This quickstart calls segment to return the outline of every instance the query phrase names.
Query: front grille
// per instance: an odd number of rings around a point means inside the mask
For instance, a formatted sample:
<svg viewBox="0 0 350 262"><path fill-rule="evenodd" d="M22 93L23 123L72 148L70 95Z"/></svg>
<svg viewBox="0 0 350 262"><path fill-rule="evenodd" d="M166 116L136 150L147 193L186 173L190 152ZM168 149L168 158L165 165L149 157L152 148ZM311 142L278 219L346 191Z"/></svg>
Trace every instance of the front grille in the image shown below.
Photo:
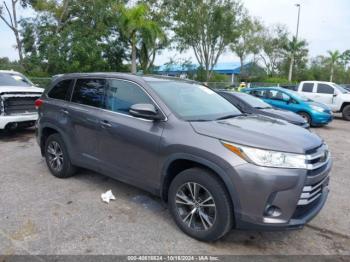
<svg viewBox="0 0 350 262"><path fill-rule="evenodd" d="M301 194L300 198L298 202L298 206L305 206L310 204L316 200L322 195L323 191L324 188L328 186L329 181L329 177L327 177L320 182L319 182L313 185L305 186L304 187Z"/></svg>
<svg viewBox="0 0 350 262"><path fill-rule="evenodd" d="M6 97L3 102L3 110L5 115L14 115L21 114L32 113L36 112L35 106L34 104L35 100L39 98L39 96L27 96L23 97L18 96L14 97Z"/></svg>
<svg viewBox="0 0 350 262"><path fill-rule="evenodd" d="M312 149L312 153L307 154L305 158L306 158L307 170L313 170L318 169L324 166L329 161L330 155L328 148L326 144L323 144L323 145L313 150Z"/></svg>

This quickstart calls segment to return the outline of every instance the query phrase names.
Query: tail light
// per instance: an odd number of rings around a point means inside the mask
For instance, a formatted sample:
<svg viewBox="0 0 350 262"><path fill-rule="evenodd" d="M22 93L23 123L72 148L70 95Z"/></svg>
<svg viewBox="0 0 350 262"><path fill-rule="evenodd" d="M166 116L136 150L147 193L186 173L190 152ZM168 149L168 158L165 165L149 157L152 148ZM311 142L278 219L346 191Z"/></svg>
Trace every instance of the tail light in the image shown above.
<svg viewBox="0 0 350 262"><path fill-rule="evenodd" d="M43 102L43 100L42 99L39 99L35 100L35 101L34 105L35 103L35 108L38 109L42 106Z"/></svg>

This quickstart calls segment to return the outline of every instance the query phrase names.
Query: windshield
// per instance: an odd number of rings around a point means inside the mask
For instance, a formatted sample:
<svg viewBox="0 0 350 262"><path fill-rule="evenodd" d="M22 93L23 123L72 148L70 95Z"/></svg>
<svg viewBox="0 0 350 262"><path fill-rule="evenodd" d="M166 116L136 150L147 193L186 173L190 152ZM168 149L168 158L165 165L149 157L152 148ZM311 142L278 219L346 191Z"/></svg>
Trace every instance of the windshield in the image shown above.
<svg viewBox="0 0 350 262"><path fill-rule="evenodd" d="M13 86L30 87L34 85L27 79L27 78L22 75L18 74L4 73L0 73L0 86Z"/></svg>
<svg viewBox="0 0 350 262"><path fill-rule="evenodd" d="M342 93L345 94L347 93L350 93L350 92L343 87L339 85L335 84L332 85Z"/></svg>
<svg viewBox="0 0 350 262"><path fill-rule="evenodd" d="M263 109L272 108L271 105L270 105L262 100L251 95L242 93L236 93L237 97L241 99L250 106L259 109Z"/></svg>
<svg viewBox="0 0 350 262"><path fill-rule="evenodd" d="M210 121L222 118L234 117L242 114L238 109L225 99L205 86L193 83L188 83L177 81L149 81L149 83L152 88L163 100L172 111L183 120L192 121Z"/></svg>

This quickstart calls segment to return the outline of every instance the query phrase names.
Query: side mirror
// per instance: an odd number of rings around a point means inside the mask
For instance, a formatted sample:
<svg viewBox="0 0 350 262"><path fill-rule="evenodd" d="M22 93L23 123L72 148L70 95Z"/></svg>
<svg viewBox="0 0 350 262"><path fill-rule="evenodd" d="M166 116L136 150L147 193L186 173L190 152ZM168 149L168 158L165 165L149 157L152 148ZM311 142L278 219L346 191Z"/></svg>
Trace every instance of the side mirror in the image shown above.
<svg viewBox="0 0 350 262"><path fill-rule="evenodd" d="M130 107L129 112L131 115L136 117L143 118L151 120L162 120L163 118L162 116L155 107L154 105L150 104L135 104Z"/></svg>
<svg viewBox="0 0 350 262"><path fill-rule="evenodd" d="M335 93L334 92L333 97L336 97L338 95Z"/></svg>

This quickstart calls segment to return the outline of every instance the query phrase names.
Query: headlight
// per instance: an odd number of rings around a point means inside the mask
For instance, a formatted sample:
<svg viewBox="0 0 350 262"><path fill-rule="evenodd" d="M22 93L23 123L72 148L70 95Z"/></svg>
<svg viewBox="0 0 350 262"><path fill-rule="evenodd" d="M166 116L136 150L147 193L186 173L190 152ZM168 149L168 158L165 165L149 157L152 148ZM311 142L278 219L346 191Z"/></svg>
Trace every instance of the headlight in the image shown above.
<svg viewBox="0 0 350 262"><path fill-rule="evenodd" d="M305 155L289 153L281 152L266 150L250 147L238 145L227 142L221 141L224 146L232 152L248 162L252 163L259 166L282 168L307 169L307 168Z"/></svg>
<svg viewBox="0 0 350 262"><path fill-rule="evenodd" d="M311 108L316 111L320 112L324 112L325 110L325 109L319 106L311 105Z"/></svg>

